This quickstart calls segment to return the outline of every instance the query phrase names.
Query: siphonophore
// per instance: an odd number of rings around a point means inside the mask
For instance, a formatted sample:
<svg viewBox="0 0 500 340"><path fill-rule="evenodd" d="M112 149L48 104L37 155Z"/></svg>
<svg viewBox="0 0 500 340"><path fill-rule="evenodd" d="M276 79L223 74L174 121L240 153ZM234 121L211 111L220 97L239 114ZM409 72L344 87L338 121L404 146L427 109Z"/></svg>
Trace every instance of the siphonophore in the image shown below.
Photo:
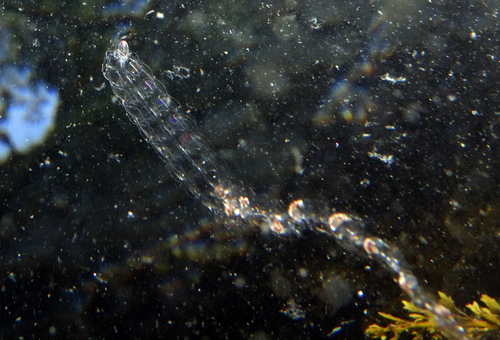
<svg viewBox="0 0 500 340"><path fill-rule="evenodd" d="M130 50L127 42L123 39L117 46L107 51L102 68L103 74L109 82L114 93L120 100L132 122L137 125L143 136L157 151L175 177L186 185L192 194L201 199L206 206L214 212L243 225L254 226L270 230L277 235L296 234L309 230L335 239L339 245L361 256L365 256L382 264L392 275L400 287L411 299L415 305L430 312L445 336L457 339L467 339L464 329L456 322L450 311L425 292L398 249L390 245L382 239L368 234L365 229L363 220L353 215L340 212L326 212L312 202L300 199L291 202L285 211L255 205L251 192L230 176L225 169L216 162L214 154L208 146L208 142L196 131L194 122L182 112L181 106L168 94L164 85L154 77L148 67L137 58Z"/></svg>

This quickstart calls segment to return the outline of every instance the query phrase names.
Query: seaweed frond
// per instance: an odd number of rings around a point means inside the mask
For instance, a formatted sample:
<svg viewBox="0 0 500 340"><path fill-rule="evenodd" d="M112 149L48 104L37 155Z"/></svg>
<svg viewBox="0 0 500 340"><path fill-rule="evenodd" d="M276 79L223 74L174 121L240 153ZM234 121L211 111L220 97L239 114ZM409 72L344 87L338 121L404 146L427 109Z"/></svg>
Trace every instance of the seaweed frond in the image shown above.
<svg viewBox="0 0 500 340"><path fill-rule="evenodd" d="M418 307L411 302L403 300L403 308L409 312L409 319L404 319L398 318L386 313L379 312L378 314L391 322L385 328L376 324L370 325L365 331L366 335L374 339L398 339L402 333L411 334L412 338L416 340L424 339L445 339L440 330L431 312ZM481 304L475 301L467 305L468 313L457 308L450 296L446 296L443 292L438 292L440 298L439 303L448 308L453 314L458 323L465 329L468 336L473 339L477 339L487 332L500 329L500 305L495 299L483 294L480 299Z"/></svg>

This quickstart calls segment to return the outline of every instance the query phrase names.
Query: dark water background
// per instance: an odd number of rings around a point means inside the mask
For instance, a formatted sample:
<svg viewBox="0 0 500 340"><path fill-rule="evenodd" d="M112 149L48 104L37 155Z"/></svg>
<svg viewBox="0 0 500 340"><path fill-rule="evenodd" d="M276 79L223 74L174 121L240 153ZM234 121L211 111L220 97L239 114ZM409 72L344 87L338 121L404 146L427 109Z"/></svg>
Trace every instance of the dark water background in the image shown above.
<svg viewBox="0 0 500 340"><path fill-rule="evenodd" d="M223 164L267 205L285 206L296 198L308 198L335 209L354 213L367 220L367 229L400 248L429 294L442 290L462 306L483 294L500 297L500 174L500 58L498 1L292 1L235 1L65 2L4 0L0 9L0 41L9 41L2 46L3 64L31 65L36 76L59 90L61 100L54 129L44 144L24 154L15 154L0 166L0 334L2 338L209 338L303 339L310 338L359 339L381 311L401 315L401 299L406 298L383 267L338 246L333 239L311 233L296 238L262 234L255 226L229 224L206 210L177 183L116 102L100 70L105 52L125 32L130 46L191 115ZM189 78L169 77L177 67L189 68Z"/></svg>

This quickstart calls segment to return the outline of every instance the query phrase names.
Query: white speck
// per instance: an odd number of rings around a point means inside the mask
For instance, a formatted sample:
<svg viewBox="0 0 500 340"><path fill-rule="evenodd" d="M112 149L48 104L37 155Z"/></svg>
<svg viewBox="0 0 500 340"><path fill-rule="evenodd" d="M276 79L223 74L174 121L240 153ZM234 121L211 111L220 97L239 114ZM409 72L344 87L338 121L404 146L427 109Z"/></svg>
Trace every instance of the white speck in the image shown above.
<svg viewBox="0 0 500 340"><path fill-rule="evenodd" d="M312 17L314 18L310 18L308 22L309 22L311 28L317 30L321 28L321 23L318 19L317 17Z"/></svg>
<svg viewBox="0 0 500 340"><path fill-rule="evenodd" d="M399 82L406 82L407 79L406 78L401 76L396 78L389 75L389 73L384 74L386 75L381 76L381 78L382 80L391 82L391 83L395 84Z"/></svg>
<svg viewBox="0 0 500 340"><path fill-rule="evenodd" d="M387 165L389 167L391 166L394 161L394 156L392 155L385 155L378 153L374 151L375 152L369 152L368 154L371 158L375 158L381 161Z"/></svg>
<svg viewBox="0 0 500 340"><path fill-rule="evenodd" d="M372 183L367 179L363 179L360 183L361 186L366 187L370 185Z"/></svg>

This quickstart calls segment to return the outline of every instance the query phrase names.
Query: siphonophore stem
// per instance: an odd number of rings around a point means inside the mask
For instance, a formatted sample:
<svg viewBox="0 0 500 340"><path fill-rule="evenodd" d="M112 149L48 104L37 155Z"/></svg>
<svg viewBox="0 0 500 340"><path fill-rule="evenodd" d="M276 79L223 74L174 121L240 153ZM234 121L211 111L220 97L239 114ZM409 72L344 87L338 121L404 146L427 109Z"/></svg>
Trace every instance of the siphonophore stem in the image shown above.
<svg viewBox="0 0 500 340"><path fill-rule="evenodd" d="M143 136L157 151L175 177L186 185L192 194L201 198L206 206L213 210L218 210L228 218L241 220L241 222L268 228L277 235L302 233L306 229L332 236L343 247L380 263L390 271L400 287L411 299L415 305L431 312L444 335L452 339L467 339L464 329L458 324L449 310L426 293L396 247L391 246L382 239L369 235L366 231L362 220L350 214L335 212L330 214L319 211L312 203L302 200L293 201L288 207L287 212L269 210L253 205L246 189L236 184L222 167L216 164L214 154L208 146L208 142L197 133L194 122L182 112L180 105L168 94L164 85L152 75L150 69L129 51L128 43L123 39L115 48L107 51L102 68L103 74L109 82L114 93L120 100L132 122L137 125Z"/></svg>

